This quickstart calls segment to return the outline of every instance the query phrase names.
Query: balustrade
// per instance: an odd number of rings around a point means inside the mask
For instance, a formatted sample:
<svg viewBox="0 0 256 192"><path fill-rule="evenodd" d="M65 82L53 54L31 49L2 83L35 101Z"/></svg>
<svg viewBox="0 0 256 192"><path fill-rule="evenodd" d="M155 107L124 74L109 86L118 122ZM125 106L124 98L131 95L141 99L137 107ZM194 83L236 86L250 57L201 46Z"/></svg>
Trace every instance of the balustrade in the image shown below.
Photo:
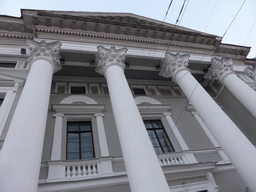
<svg viewBox="0 0 256 192"><path fill-rule="evenodd" d="M70 178L85 177L98 176L99 174L98 163L100 162L94 161L79 161L77 162L66 162L65 165L65 178Z"/></svg>

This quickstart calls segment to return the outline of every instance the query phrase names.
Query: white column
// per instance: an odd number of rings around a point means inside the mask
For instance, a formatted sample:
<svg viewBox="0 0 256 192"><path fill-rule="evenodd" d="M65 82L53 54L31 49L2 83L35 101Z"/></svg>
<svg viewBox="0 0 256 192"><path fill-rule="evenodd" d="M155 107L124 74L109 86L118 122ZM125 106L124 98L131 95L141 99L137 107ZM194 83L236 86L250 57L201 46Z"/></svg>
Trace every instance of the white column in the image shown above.
<svg viewBox="0 0 256 192"><path fill-rule="evenodd" d="M33 192L37 191L38 182L44 138L48 109L52 76L54 72L60 69L59 59L59 50L62 43L58 42L47 44L43 41L39 43L32 41L27 41L30 47L31 56L28 60L31 68L21 95L11 122L3 147L0 154L0 189L4 192L21 192L19 191Z"/></svg>
<svg viewBox="0 0 256 192"><path fill-rule="evenodd" d="M63 120L64 114L62 113L57 113L53 115L55 118L55 122L53 138L53 142L51 156L51 161L60 160L61 160L61 142L62 134L63 124Z"/></svg>
<svg viewBox="0 0 256 192"><path fill-rule="evenodd" d="M256 164L254 163L256 158L256 149L240 130L230 119L204 89L196 80L191 74L187 68L189 59L189 55L182 55L178 54L174 55L168 52L165 54L165 59L161 69L160 75L166 77L170 77L180 86L184 93L187 97L213 135L227 155L235 167L238 172L247 184L251 191L256 191L256 187L255 183L256 179Z"/></svg>
<svg viewBox="0 0 256 192"><path fill-rule="evenodd" d="M111 102L115 120L123 155L130 186L132 192L165 192L170 191L162 170L152 145L141 117L131 92L124 74L124 61L127 50L126 48L117 50L112 46L109 50L99 45L98 50L100 55L97 70L100 74L104 74L107 80Z"/></svg>
<svg viewBox="0 0 256 192"><path fill-rule="evenodd" d="M97 125L98 135L100 147L101 157L105 157L109 156L109 152L106 138L105 130L104 126L103 119L104 114L100 113L97 113L93 116L95 116Z"/></svg>
<svg viewBox="0 0 256 192"><path fill-rule="evenodd" d="M232 70L233 68L233 64L231 59L227 59L223 58L222 59L214 58L212 60L212 64L209 70L209 73L211 73L210 77L217 77L222 84L237 98L252 115L256 118L256 92L242 80L238 77L235 74Z"/></svg>

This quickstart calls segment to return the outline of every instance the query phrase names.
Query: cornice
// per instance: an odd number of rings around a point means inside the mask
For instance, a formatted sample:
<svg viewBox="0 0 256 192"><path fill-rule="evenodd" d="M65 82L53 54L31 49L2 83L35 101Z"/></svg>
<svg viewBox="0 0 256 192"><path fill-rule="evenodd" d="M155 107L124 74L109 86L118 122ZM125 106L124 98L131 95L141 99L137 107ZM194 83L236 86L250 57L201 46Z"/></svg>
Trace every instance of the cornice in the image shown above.
<svg viewBox="0 0 256 192"><path fill-rule="evenodd" d="M206 50L212 50L216 47L214 46L213 46L197 44L183 42L157 39L148 38L132 36L127 36L115 34L104 33L89 31L76 31L68 29L47 28L46 28L42 26L38 27L36 25L35 30L35 31L41 33L48 33L60 35L78 36L85 37L95 38L99 39L116 40L120 40L124 41L141 43L150 44L162 45L180 47L188 48L192 48Z"/></svg>

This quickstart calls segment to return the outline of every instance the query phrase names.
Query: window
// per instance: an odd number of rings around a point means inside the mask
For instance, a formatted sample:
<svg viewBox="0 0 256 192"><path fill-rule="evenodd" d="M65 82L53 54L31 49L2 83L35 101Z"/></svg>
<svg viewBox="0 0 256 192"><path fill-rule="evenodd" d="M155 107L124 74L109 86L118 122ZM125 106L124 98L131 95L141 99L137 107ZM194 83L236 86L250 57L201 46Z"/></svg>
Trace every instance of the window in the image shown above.
<svg viewBox="0 0 256 192"><path fill-rule="evenodd" d="M84 121L80 122L68 122L67 125L67 146L66 159L69 160L76 160L93 158L95 157L94 152L91 122L89 121Z"/></svg>
<svg viewBox="0 0 256 192"><path fill-rule="evenodd" d="M173 152L175 151L168 137L160 120L144 120L144 123L151 141L153 146L156 153L157 154L165 153L169 152Z"/></svg>
<svg viewBox="0 0 256 192"><path fill-rule="evenodd" d="M74 94L85 94L86 92L85 87L71 87L71 93Z"/></svg>
<svg viewBox="0 0 256 192"><path fill-rule="evenodd" d="M133 91L135 95L146 95L145 90L143 89L137 88L133 88Z"/></svg>
<svg viewBox="0 0 256 192"><path fill-rule="evenodd" d="M2 104L4 99L0 98L0 108Z"/></svg>

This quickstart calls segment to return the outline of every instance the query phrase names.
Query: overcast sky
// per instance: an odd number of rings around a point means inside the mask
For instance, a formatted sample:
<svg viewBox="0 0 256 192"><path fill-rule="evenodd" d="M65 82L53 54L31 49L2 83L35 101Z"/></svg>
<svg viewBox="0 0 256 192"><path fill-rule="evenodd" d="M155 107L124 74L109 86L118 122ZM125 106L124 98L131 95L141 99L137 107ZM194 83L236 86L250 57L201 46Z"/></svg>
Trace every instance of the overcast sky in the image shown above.
<svg viewBox="0 0 256 192"><path fill-rule="evenodd" d="M171 0L153 0L149 1L143 0L92 0L88 1L76 0L29 0L0 0L0 15L6 15L20 17L20 9L31 9L54 10L74 11L97 12L124 12L131 13L163 21L165 17L166 12ZM244 0L187 0L183 15L178 25L185 27L204 32L220 36L222 37L242 4L243 4ZM247 58L252 58L256 57L256 0L246 0L246 1L233 23L222 40L223 43L233 44L252 47L250 52ZM175 24L184 0L174 0L165 21L169 23Z"/></svg>

